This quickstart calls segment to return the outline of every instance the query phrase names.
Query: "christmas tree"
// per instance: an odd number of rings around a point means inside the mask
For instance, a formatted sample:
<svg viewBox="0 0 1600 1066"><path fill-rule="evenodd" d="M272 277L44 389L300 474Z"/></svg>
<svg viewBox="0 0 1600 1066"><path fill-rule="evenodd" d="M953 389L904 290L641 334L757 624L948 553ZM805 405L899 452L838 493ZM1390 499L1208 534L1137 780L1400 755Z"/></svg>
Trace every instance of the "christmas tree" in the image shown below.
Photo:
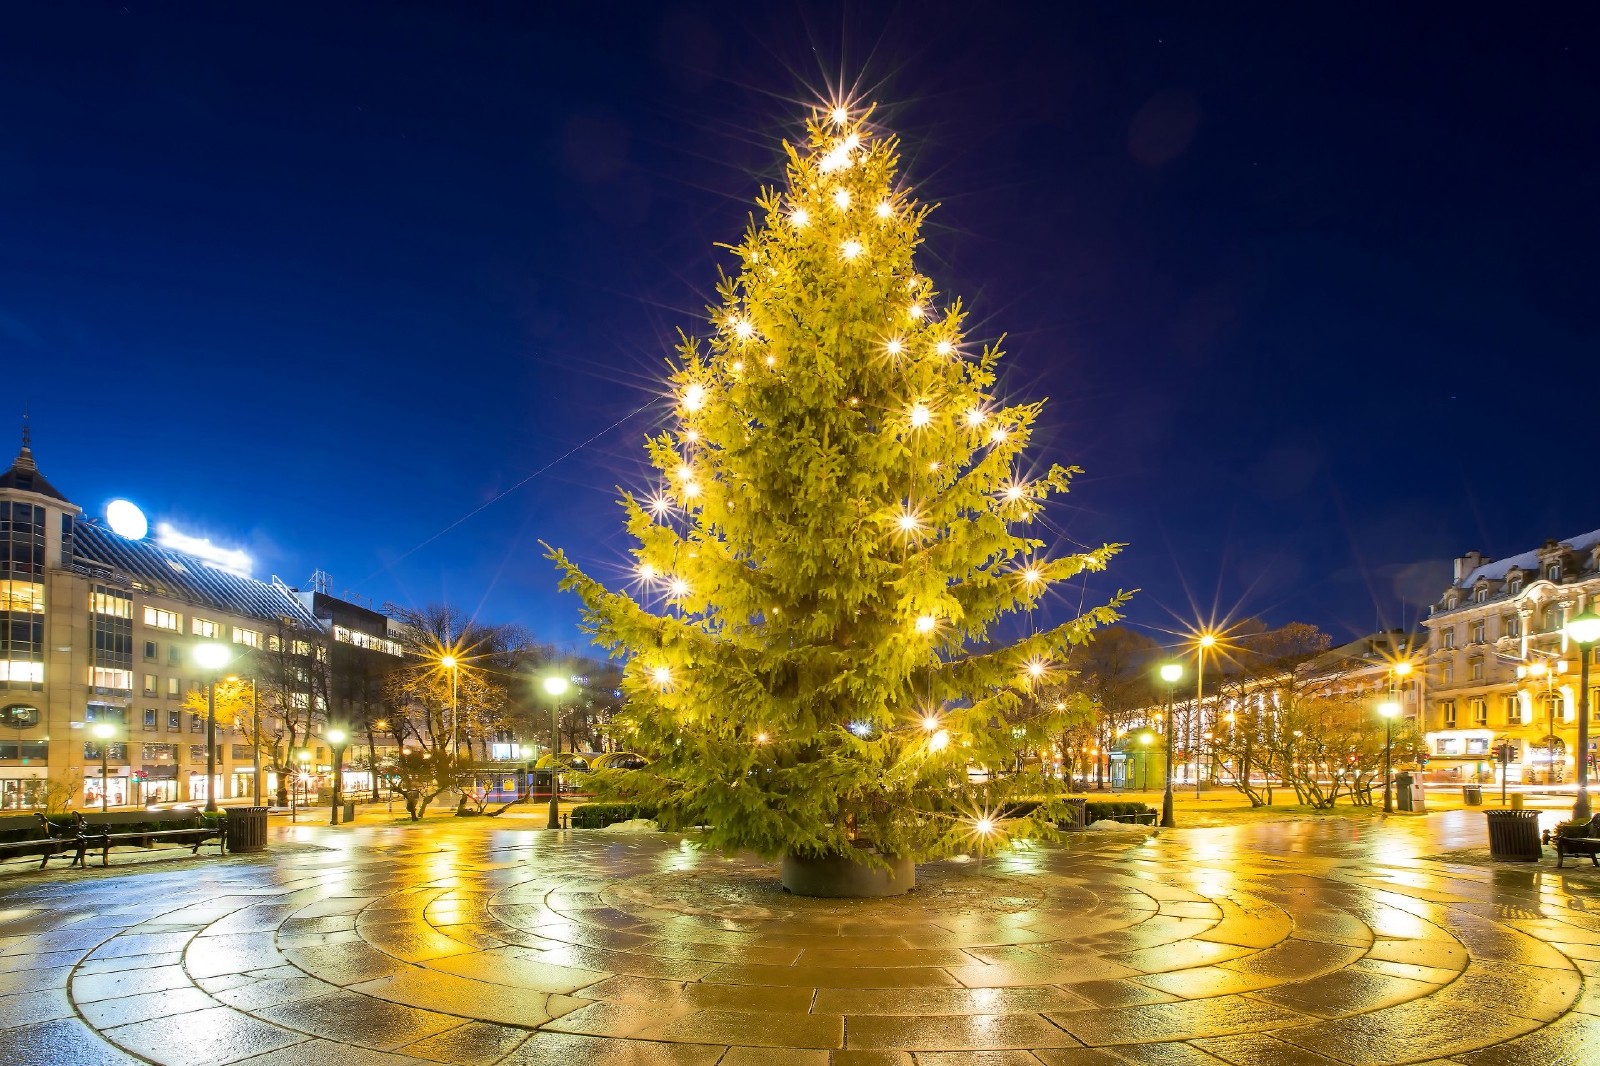
<svg viewBox="0 0 1600 1066"><path fill-rule="evenodd" d="M1065 490L1074 469L1057 466L1031 477L1023 458L1042 403L1007 404L993 394L1000 348L968 343L959 301L944 302L914 262L927 212L897 180L897 140L876 133L869 115L840 108L811 117L804 147L787 145L787 188L764 190L742 242L731 248L739 270L721 281L706 337L683 339L669 379L675 424L647 441L659 488L622 494L636 567L631 592L611 591L552 549L566 588L578 592L595 639L625 660L626 726L653 764L613 783L630 797L654 805L664 829L704 826L713 846L816 858L928 858L970 848L990 833L1030 836L1050 822L1053 775L1038 771L1000 776L1046 746L1078 704L1058 698L1071 647L1114 618L1122 597L1045 629L1026 624L1053 586L1105 565L1117 546L1054 555L1030 531L1049 497ZM1024 818L1010 797L1043 792L1046 802ZM1006 643L999 635L1008 615L1021 635Z"/></svg>

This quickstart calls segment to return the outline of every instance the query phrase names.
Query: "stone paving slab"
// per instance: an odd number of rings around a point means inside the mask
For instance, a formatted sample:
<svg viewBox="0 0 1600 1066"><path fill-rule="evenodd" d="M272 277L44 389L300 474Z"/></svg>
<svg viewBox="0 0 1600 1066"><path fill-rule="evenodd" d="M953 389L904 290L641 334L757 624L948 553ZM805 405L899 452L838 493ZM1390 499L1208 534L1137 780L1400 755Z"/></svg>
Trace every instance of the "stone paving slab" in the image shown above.
<svg viewBox="0 0 1600 1066"><path fill-rule="evenodd" d="M1327 822L1170 831L1151 837L1088 833L1058 846L1003 852L983 864L951 862L923 866L917 893L879 902L794 899L777 888L772 863L700 852L678 838L490 828L481 823L296 828L271 853L67 872L0 869L0 1063L302 1066L450 1063L466 1066L714 1066L1319 1066L1568 1064L1594 1062L1600 1025L1600 870L1487 865L1477 811L1376 823Z"/></svg>

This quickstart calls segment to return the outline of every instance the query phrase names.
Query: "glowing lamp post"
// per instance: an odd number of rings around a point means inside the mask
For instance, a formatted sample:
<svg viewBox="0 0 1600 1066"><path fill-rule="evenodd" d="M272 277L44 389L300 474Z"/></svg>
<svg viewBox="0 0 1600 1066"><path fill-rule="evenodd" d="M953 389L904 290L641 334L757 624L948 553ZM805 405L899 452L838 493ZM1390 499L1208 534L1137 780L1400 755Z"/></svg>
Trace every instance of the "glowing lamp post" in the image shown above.
<svg viewBox="0 0 1600 1066"><path fill-rule="evenodd" d="M1195 711L1189 731L1189 738L1192 744L1201 729L1204 667L1206 652L1215 648L1217 641L1216 633L1202 632L1196 642L1197 676ZM1195 744L1195 755L1194 764L1196 799L1200 799L1200 764L1199 745Z"/></svg>
<svg viewBox="0 0 1600 1066"><path fill-rule="evenodd" d="M111 724L102 722L95 725L92 732L99 742L101 761L101 804L103 813L108 810L108 756L109 740L115 731Z"/></svg>
<svg viewBox="0 0 1600 1066"><path fill-rule="evenodd" d="M454 757L457 748L456 735L458 724L458 699L457 678L458 660L452 655L443 655L439 661L441 666L449 672L451 684L451 719L449 729L449 750Z"/></svg>
<svg viewBox="0 0 1600 1066"><path fill-rule="evenodd" d="M298 804L301 792L309 778L309 764L312 754L302 747L296 754L300 769L291 792L291 822L297 821Z"/></svg>
<svg viewBox="0 0 1600 1066"><path fill-rule="evenodd" d="M1385 814L1392 813L1391 771L1392 757L1392 728L1394 719L1401 713L1401 705L1392 699L1378 705L1378 713L1385 721L1384 782L1383 810Z"/></svg>
<svg viewBox="0 0 1600 1066"><path fill-rule="evenodd" d="M334 728L326 731L324 735L332 746L333 756L333 773L332 796L330 816L330 825L337 826L340 822L340 810L342 783L342 754L347 735L343 729Z"/></svg>
<svg viewBox="0 0 1600 1066"><path fill-rule="evenodd" d="M543 687L552 698L552 733L550 793L547 828L553 830L560 828L559 817L559 709L560 697L568 691L569 683L566 678L558 676L550 676L543 679Z"/></svg>
<svg viewBox="0 0 1600 1066"><path fill-rule="evenodd" d="M1594 645L1600 641L1600 617L1591 606L1582 613L1570 619L1564 628L1565 635L1580 649L1580 678L1577 763L1579 788L1574 810L1574 820L1587 820L1591 814L1588 792L1589 730L1590 708L1589 671Z"/></svg>
<svg viewBox="0 0 1600 1066"><path fill-rule="evenodd" d="M217 680L232 658L231 650L224 644L208 642L199 644L193 649L193 661L207 675L206 768L206 812L215 812L217 808L216 797L216 743L215 720L215 692Z"/></svg>
<svg viewBox="0 0 1600 1066"><path fill-rule="evenodd" d="M1162 805L1161 826L1170 828L1175 825L1173 805L1174 801L1172 781L1172 711L1173 685L1182 678L1183 668L1179 663L1165 663L1160 668L1158 673L1167 686L1167 698L1165 724L1165 784Z"/></svg>

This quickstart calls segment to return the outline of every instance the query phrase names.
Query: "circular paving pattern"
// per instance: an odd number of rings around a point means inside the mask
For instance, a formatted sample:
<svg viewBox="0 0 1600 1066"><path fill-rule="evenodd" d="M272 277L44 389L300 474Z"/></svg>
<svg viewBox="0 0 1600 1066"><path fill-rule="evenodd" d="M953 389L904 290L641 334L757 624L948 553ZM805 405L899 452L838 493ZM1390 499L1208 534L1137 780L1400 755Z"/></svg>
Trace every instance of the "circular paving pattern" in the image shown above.
<svg viewBox="0 0 1600 1066"><path fill-rule="evenodd" d="M1600 1001L1592 992L1600 961L1600 870L1492 865L1476 860L1482 820L1457 812L1378 825L1344 820L1169 832L1152 839L1087 834L1066 844L923 867L917 893L880 901L809 900L783 894L770 864L703 853L673 837L518 831L516 822L301 830L266 857L168 861L96 873L5 874L0 898L0 1062L302 1063L553 1064L1177 1064L1580 1063L1600 1045Z"/></svg>

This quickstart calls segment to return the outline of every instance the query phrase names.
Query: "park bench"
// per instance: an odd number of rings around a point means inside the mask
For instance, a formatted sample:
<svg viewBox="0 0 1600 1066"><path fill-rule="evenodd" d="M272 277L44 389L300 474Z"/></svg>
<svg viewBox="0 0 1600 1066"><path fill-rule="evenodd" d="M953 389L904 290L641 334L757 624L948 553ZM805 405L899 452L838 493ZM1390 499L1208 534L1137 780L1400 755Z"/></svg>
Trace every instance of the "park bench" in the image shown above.
<svg viewBox="0 0 1600 1066"><path fill-rule="evenodd" d="M203 824L198 813L169 812L141 812L135 821L117 823L114 816L92 824L80 812L76 817L79 833L88 848L102 850L102 866L109 865L109 850L121 846L149 849L162 841L191 845L191 854L197 854L201 846L212 841L219 846L219 855L226 845L226 824L220 820L210 826ZM80 852L77 862L85 865L84 854Z"/></svg>
<svg viewBox="0 0 1600 1066"><path fill-rule="evenodd" d="M35 812L30 819L8 819L0 825L0 860L15 856L30 856L37 854L41 856L40 869L44 868L52 857L69 854L74 854L73 866L82 863L86 845L75 826L60 826L53 824L41 813Z"/></svg>
<svg viewBox="0 0 1600 1066"><path fill-rule="evenodd" d="M1557 850L1558 869L1564 865L1564 857L1569 854L1576 856L1588 855L1596 866L1600 866L1600 813L1596 813L1586 823L1559 826L1553 842Z"/></svg>

